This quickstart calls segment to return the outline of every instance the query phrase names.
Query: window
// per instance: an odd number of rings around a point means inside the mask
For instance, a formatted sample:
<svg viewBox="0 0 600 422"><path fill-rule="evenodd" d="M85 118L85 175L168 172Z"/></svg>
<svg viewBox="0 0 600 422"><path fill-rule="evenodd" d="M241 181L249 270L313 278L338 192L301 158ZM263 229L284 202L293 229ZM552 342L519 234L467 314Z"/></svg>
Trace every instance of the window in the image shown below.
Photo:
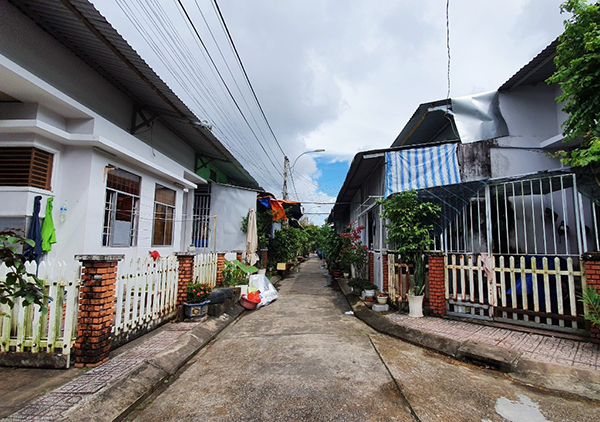
<svg viewBox="0 0 600 422"><path fill-rule="evenodd" d="M8 147L6 148L0 148L0 186L25 186L34 187L47 190L51 190L51 180L53 161L53 154L33 147Z"/></svg>
<svg viewBox="0 0 600 422"><path fill-rule="evenodd" d="M137 243L137 230L139 214L140 189L141 179L140 177L126 171L110 167L106 167L107 173L107 182L103 237L103 246L135 246Z"/></svg>
<svg viewBox="0 0 600 422"><path fill-rule="evenodd" d="M155 190L154 216L153 237L153 246L168 246L173 244L173 226L176 192L173 190L157 184Z"/></svg>

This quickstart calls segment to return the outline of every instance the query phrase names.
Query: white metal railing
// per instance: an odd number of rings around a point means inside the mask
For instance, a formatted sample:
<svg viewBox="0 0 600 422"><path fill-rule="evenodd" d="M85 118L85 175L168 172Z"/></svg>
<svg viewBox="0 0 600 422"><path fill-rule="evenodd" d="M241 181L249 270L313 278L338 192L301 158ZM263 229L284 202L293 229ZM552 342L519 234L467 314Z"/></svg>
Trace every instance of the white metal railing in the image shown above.
<svg viewBox="0 0 600 422"><path fill-rule="evenodd" d="M441 220L443 227L441 234L435 238L434 249L454 253L476 254L480 253L564 256L577 256L589 250L597 250L600 243L600 215L597 204L585 197L578 191L576 177L573 173L548 176L535 176L513 181L492 183L479 188L468 198L463 198L461 206L455 205L445 207Z"/></svg>
<svg viewBox="0 0 600 422"><path fill-rule="evenodd" d="M175 314L177 294L179 265L176 257L170 256L155 260L149 257L119 263L116 290L116 307L115 322L113 328L113 334L117 337L122 337L133 331L151 329L161 322Z"/></svg>
<svg viewBox="0 0 600 422"><path fill-rule="evenodd" d="M572 257L546 256L488 256L484 254L476 256L452 254L446 257L445 268L446 274L445 293L449 314L485 319L490 319L522 325L566 331L581 331L586 326L582 317L583 307L577 299L586 285L585 274L577 269L580 262Z"/></svg>
<svg viewBox="0 0 600 422"><path fill-rule="evenodd" d="M217 275L217 253L201 253L194 256L194 271L193 280L201 283L210 285L212 287L216 287Z"/></svg>
<svg viewBox="0 0 600 422"><path fill-rule="evenodd" d="M67 356L66 366L70 365L69 358L71 349L75 342L80 276L80 270L69 271L65 262L54 264L50 262L42 262L38 265L33 261L24 264L28 273L37 274L39 279L43 280L45 293L52 299L48 304L47 312L43 312L39 305L22 306L22 299L16 299L12 310L6 305L0 305L2 311L5 315L0 318L0 351L9 352L49 353ZM4 264L0 264L0 281L4 282L9 269Z"/></svg>

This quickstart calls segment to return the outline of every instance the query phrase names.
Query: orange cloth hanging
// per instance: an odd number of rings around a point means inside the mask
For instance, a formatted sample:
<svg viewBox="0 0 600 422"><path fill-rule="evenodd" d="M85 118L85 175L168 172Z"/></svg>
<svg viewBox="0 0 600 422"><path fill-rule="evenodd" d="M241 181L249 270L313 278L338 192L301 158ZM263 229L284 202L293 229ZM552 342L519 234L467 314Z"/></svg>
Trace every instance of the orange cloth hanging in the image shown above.
<svg viewBox="0 0 600 422"><path fill-rule="evenodd" d="M283 219L287 219L287 217L285 213L285 211L281 202L273 198L270 198L270 203L273 215L273 221L277 221Z"/></svg>

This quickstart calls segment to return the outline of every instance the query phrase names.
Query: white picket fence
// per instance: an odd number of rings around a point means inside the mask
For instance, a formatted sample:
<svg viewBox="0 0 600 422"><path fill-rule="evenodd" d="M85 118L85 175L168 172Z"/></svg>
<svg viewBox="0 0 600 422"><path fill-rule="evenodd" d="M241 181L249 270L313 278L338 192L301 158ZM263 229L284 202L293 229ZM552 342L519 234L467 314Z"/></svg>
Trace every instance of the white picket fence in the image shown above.
<svg viewBox="0 0 600 422"><path fill-rule="evenodd" d="M201 254L197 254L194 259L194 275L193 280L201 283L210 285L212 287L216 287L217 275L217 253L203 253Z"/></svg>
<svg viewBox="0 0 600 422"><path fill-rule="evenodd" d="M42 312L39 305L23 306L21 299L16 299L12 310L6 305L0 305L4 316L0 317L0 352L22 352L37 353L41 352L66 356L66 365L68 369L71 349L75 342L79 286L80 282L80 270L69 271L65 262L54 264L50 262L42 262L38 265L33 261L26 263L26 269L28 273L37 274L40 279L44 281L45 292L52 299L48 304L47 312ZM0 280L5 281L9 269L3 264L0 264Z"/></svg>
<svg viewBox="0 0 600 422"><path fill-rule="evenodd" d="M178 277L178 262L176 257L170 256L155 260L150 257L130 260L119 264L116 291L116 308L115 321L112 334L116 337L125 337L130 333L143 330L150 330L161 322L175 314L176 308Z"/></svg>
<svg viewBox="0 0 600 422"><path fill-rule="evenodd" d="M577 269L573 257L495 256L488 257L450 254L445 261L446 281L445 291L449 314L482 319L489 319L521 325L534 326L562 331L580 331L584 329L585 323L581 315L584 310L577 299L586 286L585 274Z"/></svg>

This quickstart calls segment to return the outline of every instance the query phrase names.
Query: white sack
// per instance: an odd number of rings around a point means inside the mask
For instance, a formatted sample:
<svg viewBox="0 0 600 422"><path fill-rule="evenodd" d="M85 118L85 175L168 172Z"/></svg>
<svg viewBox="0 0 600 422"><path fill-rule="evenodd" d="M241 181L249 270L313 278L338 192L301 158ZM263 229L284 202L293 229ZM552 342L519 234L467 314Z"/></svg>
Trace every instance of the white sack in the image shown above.
<svg viewBox="0 0 600 422"><path fill-rule="evenodd" d="M272 302L278 298L278 293L273 285L265 275L260 274L250 275L249 282L249 286L253 286L257 288L260 292L259 297L260 295L261 300L260 304L258 304L257 308L264 306Z"/></svg>

